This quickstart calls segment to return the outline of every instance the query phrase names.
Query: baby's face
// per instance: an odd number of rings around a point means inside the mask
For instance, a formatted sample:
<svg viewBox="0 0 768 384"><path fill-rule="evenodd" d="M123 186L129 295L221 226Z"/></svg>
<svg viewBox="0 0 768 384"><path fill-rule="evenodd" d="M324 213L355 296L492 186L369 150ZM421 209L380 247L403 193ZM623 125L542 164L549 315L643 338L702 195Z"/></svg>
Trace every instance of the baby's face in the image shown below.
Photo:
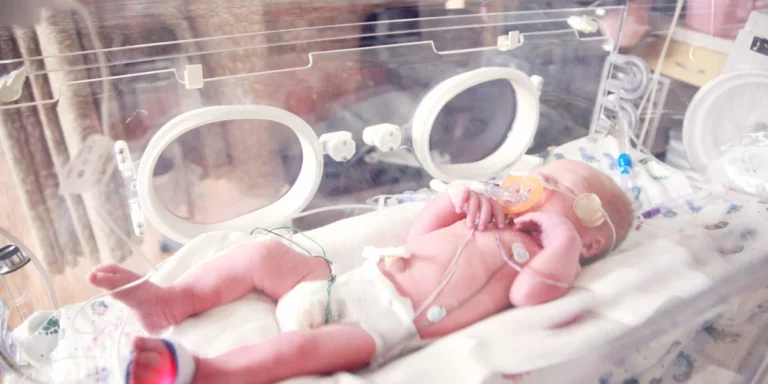
<svg viewBox="0 0 768 384"><path fill-rule="evenodd" d="M628 205L624 192L611 179L589 165L577 161L559 160L533 171L531 175L540 178L549 184L568 193L568 194L552 190L546 189L543 197L532 209L536 211L558 214L569 219L576 229L585 245L584 258L600 252L604 246L610 246L614 239L611 231L606 223L593 228L584 226L574 212L574 197L584 193L594 193L598 196L616 228L617 232L624 233L623 228L626 218L618 218L611 214L616 210L611 208L616 204ZM628 212L631 219L631 205ZM626 208L618 211L625 212Z"/></svg>

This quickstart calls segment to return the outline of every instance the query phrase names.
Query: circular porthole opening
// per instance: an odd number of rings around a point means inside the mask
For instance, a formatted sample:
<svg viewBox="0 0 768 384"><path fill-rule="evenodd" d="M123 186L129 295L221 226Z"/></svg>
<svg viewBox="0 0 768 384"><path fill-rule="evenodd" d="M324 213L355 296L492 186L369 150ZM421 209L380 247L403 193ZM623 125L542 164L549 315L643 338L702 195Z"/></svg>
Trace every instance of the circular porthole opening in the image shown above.
<svg viewBox="0 0 768 384"><path fill-rule="evenodd" d="M525 73L513 68L489 67L466 72L447 79L428 92L416 108L411 128L411 139L414 153L425 170L434 178L445 181L451 181L460 179L488 177L498 174L523 156L533 141L538 123L540 82L534 82Z"/></svg>
<svg viewBox="0 0 768 384"><path fill-rule="evenodd" d="M149 223L171 239L180 243L185 243L197 236L208 232L225 230L249 233L254 227L267 227L277 224L285 218L304 209L316 192L323 172L323 155L318 138L313 129L303 120L294 114L279 108L259 105L234 105L201 108L180 115L165 124L153 137L142 157L137 174L137 191L143 212ZM230 145L239 146L229 154L240 153L243 162L242 167L262 168L264 164L249 164L249 151L259 155L254 158L263 159L270 158L271 149L275 149L275 155L279 154L280 148L270 148L266 139L256 144L252 140L260 128L271 141L286 132L286 127L297 138L300 150L298 173L291 185L271 183L268 188L285 188L284 192L274 193L279 197L257 207L244 207L251 212L220 220L208 220L197 222L173 213L160 198L152 177L160 156L184 134L195 131L200 132L199 128L209 125L215 125L223 122L240 129L248 138L246 130L253 132L249 140L227 139ZM268 151L267 158L261 155ZM293 155L294 161L299 155ZM174 164L180 164L178 158ZM168 153L170 157L178 156Z"/></svg>
<svg viewBox="0 0 768 384"><path fill-rule="evenodd" d="M163 151L155 167L153 179L153 187L161 204L173 215L196 224L213 224L227 221L263 208L275 202L286 194L295 183L301 170L303 155L299 139L288 126L273 121L237 120L224 123L208 124L183 134ZM215 151L205 150L216 147Z"/></svg>

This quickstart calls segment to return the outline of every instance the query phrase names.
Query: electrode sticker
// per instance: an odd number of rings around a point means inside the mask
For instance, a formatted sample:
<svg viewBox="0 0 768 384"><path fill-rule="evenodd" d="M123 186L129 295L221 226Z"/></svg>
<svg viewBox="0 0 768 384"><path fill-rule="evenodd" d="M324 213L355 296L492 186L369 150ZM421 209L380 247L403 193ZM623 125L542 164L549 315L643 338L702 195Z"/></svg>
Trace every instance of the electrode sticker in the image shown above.
<svg viewBox="0 0 768 384"><path fill-rule="evenodd" d="M104 186L114 170L116 161L113 154L114 142L106 136L98 134L93 134L86 139L82 147L75 157L69 161L64 168L60 182L59 192L62 194L81 194L95 189Z"/></svg>
<svg viewBox="0 0 768 384"><path fill-rule="evenodd" d="M761 54L764 55L768 56L768 39L763 38L759 37L754 37L753 40L751 47L751 50Z"/></svg>

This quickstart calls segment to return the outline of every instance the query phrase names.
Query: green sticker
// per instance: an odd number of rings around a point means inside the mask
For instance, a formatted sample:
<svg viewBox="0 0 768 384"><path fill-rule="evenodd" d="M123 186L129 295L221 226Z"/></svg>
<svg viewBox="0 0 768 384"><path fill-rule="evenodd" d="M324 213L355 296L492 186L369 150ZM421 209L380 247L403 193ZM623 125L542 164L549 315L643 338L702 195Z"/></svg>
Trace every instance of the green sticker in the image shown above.
<svg viewBox="0 0 768 384"><path fill-rule="evenodd" d="M42 325L37 332L37 334L42 334L47 335L58 334L60 327L58 317L52 316L45 321Z"/></svg>

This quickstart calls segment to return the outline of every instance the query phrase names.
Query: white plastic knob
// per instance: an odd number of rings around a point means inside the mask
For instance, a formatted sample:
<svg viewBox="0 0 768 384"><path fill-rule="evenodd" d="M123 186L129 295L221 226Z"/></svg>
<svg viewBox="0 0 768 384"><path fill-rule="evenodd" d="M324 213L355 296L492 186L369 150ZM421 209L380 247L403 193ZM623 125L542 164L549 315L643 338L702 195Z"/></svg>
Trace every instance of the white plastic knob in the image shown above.
<svg viewBox="0 0 768 384"><path fill-rule="evenodd" d="M572 16L568 18L567 23L575 30L583 33L592 34L597 32L599 28L598 22L594 19L585 15L580 16Z"/></svg>
<svg viewBox="0 0 768 384"><path fill-rule="evenodd" d="M144 215L140 205L138 199L134 199L130 202L129 200L130 212L134 234L139 237L143 237L146 231L146 227L144 219Z"/></svg>
<svg viewBox="0 0 768 384"><path fill-rule="evenodd" d="M368 145L375 146L380 150L386 152L393 151L401 146L402 140L401 128L393 124L386 124L386 123L365 128L363 132L363 141Z"/></svg>
<svg viewBox="0 0 768 384"><path fill-rule="evenodd" d="M541 92L543 85L543 78L539 76L535 75L532 75L530 79L532 82L539 95L541 94Z"/></svg>
<svg viewBox="0 0 768 384"><path fill-rule="evenodd" d="M130 154L128 144L124 141L120 140L115 143L114 147L115 153L118 169L122 172L129 172L133 171L133 162Z"/></svg>
<svg viewBox="0 0 768 384"><path fill-rule="evenodd" d="M198 64L193 64L185 66L184 75L184 82L186 89L198 89L203 88L204 82L204 78L202 69L202 65Z"/></svg>
<svg viewBox="0 0 768 384"><path fill-rule="evenodd" d="M328 154L333 160L340 162L346 162L355 154L356 148L356 144L350 132L344 131L322 134L319 139L324 154Z"/></svg>
<svg viewBox="0 0 768 384"><path fill-rule="evenodd" d="M506 35L502 35L497 37L497 48L501 51L510 51L515 49L521 45L523 40L521 35L519 31L511 31Z"/></svg>

